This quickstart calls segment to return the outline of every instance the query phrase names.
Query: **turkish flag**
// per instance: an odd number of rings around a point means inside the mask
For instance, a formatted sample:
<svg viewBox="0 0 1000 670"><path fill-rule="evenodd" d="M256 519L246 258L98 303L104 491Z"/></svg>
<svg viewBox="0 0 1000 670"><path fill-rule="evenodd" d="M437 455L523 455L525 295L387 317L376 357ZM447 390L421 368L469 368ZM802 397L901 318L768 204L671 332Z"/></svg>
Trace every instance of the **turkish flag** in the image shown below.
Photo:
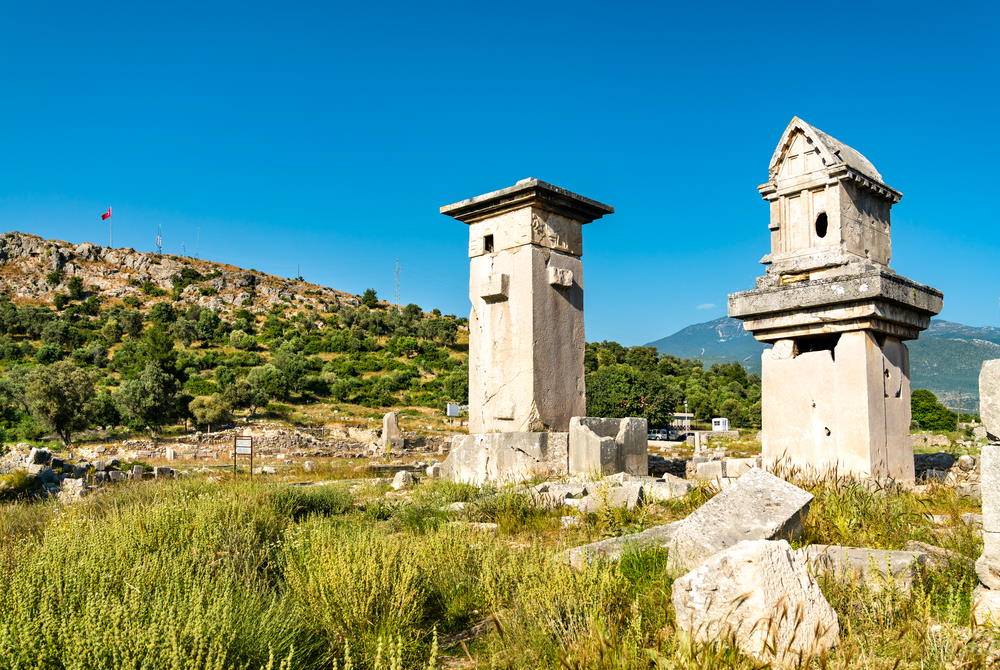
<svg viewBox="0 0 1000 670"><path fill-rule="evenodd" d="M112 210L111 206L109 206L106 212L101 215L101 220L106 220L112 217Z"/></svg>

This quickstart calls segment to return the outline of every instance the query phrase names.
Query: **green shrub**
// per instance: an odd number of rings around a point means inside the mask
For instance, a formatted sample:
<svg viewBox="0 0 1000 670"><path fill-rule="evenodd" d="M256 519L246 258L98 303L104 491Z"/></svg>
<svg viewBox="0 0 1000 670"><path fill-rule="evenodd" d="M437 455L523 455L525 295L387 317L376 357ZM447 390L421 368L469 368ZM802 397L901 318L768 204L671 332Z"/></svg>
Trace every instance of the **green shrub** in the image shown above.
<svg viewBox="0 0 1000 670"><path fill-rule="evenodd" d="M346 487L338 485L309 486L308 487L286 486L282 487L273 492L270 497L271 504L278 514L296 520L312 514L324 516L337 515L349 512L353 506L353 497Z"/></svg>

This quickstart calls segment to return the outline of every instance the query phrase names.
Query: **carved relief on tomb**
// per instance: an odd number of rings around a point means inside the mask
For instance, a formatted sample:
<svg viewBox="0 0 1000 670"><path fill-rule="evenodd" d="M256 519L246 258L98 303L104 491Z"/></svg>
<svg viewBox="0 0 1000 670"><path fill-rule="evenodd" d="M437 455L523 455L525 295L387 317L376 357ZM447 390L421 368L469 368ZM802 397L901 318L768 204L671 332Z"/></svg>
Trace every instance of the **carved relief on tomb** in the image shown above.
<svg viewBox="0 0 1000 670"><path fill-rule="evenodd" d="M531 235L531 243L541 246L578 255L582 254L582 231L579 223L556 214L547 212L542 213L536 211L532 212L530 229Z"/></svg>

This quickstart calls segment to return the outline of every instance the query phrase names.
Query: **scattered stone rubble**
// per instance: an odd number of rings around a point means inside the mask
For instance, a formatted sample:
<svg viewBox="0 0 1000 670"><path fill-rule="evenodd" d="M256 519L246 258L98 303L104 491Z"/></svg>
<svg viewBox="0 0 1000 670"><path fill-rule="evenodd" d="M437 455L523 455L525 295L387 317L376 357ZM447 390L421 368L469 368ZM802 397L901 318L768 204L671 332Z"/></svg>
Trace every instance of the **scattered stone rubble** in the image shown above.
<svg viewBox="0 0 1000 670"><path fill-rule="evenodd" d="M35 477L39 485L37 493L50 496L57 496L63 500L71 500L83 497L103 486L128 480L144 479L148 474L156 478L177 477L177 471L168 467L157 467L149 474L142 465L137 465L128 470L122 470L122 464L118 459L71 462L52 454L49 450L31 447L26 444L18 444L0 459L0 475L21 471Z"/></svg>
<svg viewBox="0 0 1000 670"><path fill-rule="evenodd" d="M321 428L288 428L280 424L268 422L257 422L211 433L199 432L167 440L133 439L114 444L100 445L79 449L80 454L85 458L93 459L114 456L128 460L231 460L235 435L249 435L254 438L254 458L312 458L319 457L368 458L376 451L380 438L377 430L348 425L330 424ZM436 453L448 438L399 433L399 444L405 446L407 452Z"/></svg>

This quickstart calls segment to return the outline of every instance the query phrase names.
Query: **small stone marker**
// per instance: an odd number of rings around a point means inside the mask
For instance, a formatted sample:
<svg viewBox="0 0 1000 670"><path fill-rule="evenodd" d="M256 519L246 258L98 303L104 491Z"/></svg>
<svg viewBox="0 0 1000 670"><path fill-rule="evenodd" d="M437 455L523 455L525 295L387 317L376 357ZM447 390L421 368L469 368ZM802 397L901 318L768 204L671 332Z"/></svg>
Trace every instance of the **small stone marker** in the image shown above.
<svg viewBox="0 0 1000 670"><path fill-rule="evenodd" d="M131 471L131 475L133 479L140 480L142 479L145 471L144 467L140 465L134 465Z"/></svg>
<svg viewBox="0 0 1000 670"><path fill-rule="evenodd" d="M760 661L782 667L806 667L802 660L822 654L835 646L839 637L839 623L837 615L808 571L805 557L793 551L786 541L755 540L741 542L711 557L694 570L674 581L672 598L678 626L698 641L707 642L730 640L746 654Z"/></svg>
<svg viewBox="0 0 1000 670"><path fill-rule="evenodd" d="M715 496L682 521L670 544L669 564L676 570L690 570L709 557L744 540L791 539L801 534L803 519L813 498L811 494L763 470L754 468L738 479L732 486Z"/></svg>
<svg viewBox="0 0 1000 670"><path fill-rule="evenodd" d="M379 446L382 453L391 453L394 451L401 451L404 447L404 440L398 422L398 414L395 412L389 412L384 415L381 435L379 439Z"/></svg>
<svg viewBox="0 0 1000 670"><path fill-rule="evenodd" d="M415 481L413 475L409 472L404 470L396 473L392 481L391 485L394 490L400 490L413 487Z"/></svg>
<svg viewBox="0 0 1000 670"><path fill-rule="evenodd" d="M315 461L308 460L303 462L303 470L308 473L314 472L316 468Z"/></svg>

